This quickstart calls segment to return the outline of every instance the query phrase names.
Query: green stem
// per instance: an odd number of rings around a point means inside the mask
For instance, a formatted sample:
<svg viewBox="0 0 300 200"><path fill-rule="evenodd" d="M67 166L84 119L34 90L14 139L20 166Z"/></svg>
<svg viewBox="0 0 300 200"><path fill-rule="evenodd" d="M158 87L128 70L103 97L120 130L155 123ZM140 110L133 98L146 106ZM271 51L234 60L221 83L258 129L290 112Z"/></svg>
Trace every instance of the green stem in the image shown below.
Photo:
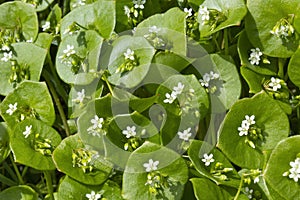
<svg viewBox="0 0 300 200"><path fill-rule="evenodd" d="M222 50L221 49L216 37L216 34L214 34L212 39L215 44L216 47L218 52Z"/></svg>
<svg viewBox="0 0 300 200"><path fill-rule="evenodd" d="M44 171L44 175L46 180L46 182L48 193L50 197L50 200L54 200L53 189L52 178L50 172L51 171Z"/></svg>
<svg viewBox="0 0 300 200"><path fill-rule="evenodd" d="M43 76L47 83L49 87L51 93L55 102L60 116L64 126L66 134L66 136L70 136L71 135L69 125L68 125L66 116L64 112L63 107L58 96L54 87L51 81L48 76L45 75Z"/></svg>
<svg viewBox="0 0 300 200"><path fill-rule="evenodd" d="M229 55L229 46L228 42L229 44L228 39L228 29L225 28L224 31L223 37L223 41L225 53L225 55Z"/></svg>
<svg viewBox="0 0 300 200"><path fill-rule="evenodd" d="M16 186L17 184L17 183L10 179L1 174L0 175L0 182L8 186Z"/></svg>
<svg viewBox="0 0 300 200"><path fill-rule="evenodd" d="M113 97L114 95L113 90L108 80L106 78L105 81L111 94L112 94Z"/></svg>
<svg viewBox="0 0 300 200"><path fill-rule="evenodd" d="M11 161L16 174L18 178L19 184L23 185L24 183L24 181L19 171L18 167L17 167L11 154L10 153L10 157L9 155Z"/></svg>
<svg viewBox="0 0 300 200"><path fill-rule="evenodd" d="M63 16L64 16L69 12L70 8L70 0L63 0Z"/></svg>
<svg viewBox="0 0 300 200"><path fill-rule="evenodd" d="M25 166L22 172L22 177L24 177L27 172L28 168L28 166Z"/></svg>
<svg viewBox="0 0 300 200"><path fill-rule="evenodd" d="M278 58L278 69L279 67L278 72L278 76L282 79L286 78L285 77L284 72L284 67L286 59L282 58Z"/></svg>
<svg viewBox="0 0 300 200"><path fill-rule="evenodd" d="M239 187L237 192L234 198L234 200L237 200L239 196L243 185L244 179L244 175L242 175Z"/></svg>
<svg viewBox="0 0 300 200"><path fill-rule="evenodd" d="M4 169L8 172L11 178L16 182L18 181L18 179L16 175L9 165L8 165L6 161L3 163L3 165Z"/></svg>

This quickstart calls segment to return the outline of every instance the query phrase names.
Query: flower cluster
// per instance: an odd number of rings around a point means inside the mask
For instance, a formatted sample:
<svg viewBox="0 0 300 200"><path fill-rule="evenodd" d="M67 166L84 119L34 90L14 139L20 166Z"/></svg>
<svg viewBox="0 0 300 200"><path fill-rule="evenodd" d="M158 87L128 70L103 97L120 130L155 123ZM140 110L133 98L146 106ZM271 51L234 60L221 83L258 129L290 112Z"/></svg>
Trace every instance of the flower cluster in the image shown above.
<svg viewBox="0 0 300 200"><path fill-rule="evenodd" d="M46 31L50 29L51 28L51 24L50 21L46 21L44 24L43 26L42 24L42 31Z"/></svg>
<svg viewBox="0 0 300 200"><path fill-rule="evenodd" d="M180 95L183 91L184 87L184 83L183 85L180 81L177 86L174 86L172 91L171 94L167 93L165 94L166 100L165 98L163 102L166 103L172 104L179 94Z"/></svg>
<svg viewBox="0 0 300 200"><path fill-rule="evenodd" d="M255 117L256 116L252 115L249 117L247 114L245 117L245 120L243 120L240 127L238 127L239 135L239 136L248 135L248 132L250 128L250 126L255 124L256 123L255 121Z"/></svg>
<svg viewBox="0 0 300 200"><path fill-rule="evenodd" d="M88 198L88 200L97 200L101 199L102 195L99 193L94 192L96 191L91 191L91 193L87 194L86 193L86 198Z"/></svg>
<svg viewBox="0 0 300 200"><path fill-rule="evenodd" d="M79 149L74 149L72 153L72 161L73 167L78 167L82 169L84 173L89 172L91 172L94 168L94 163L95 159L99 156L97 152L95 151L90 150L82 148L77 148Z"/></svg>
<svg viewBox="0 0 300 200"><path fill-rule="evenodd" d="M129 48L127 48L127 49L123 54L124 58L124 62L117 68L116 73L122 73L127 72L133 70L134 67L138 66L138 60L136 55L135 54L134 50L133 50Z"/></svg>
<svg viewBox="0 0 300 200"><path fill-rule="evenodd" d="M145 38L157 49L166 49L166 48L170 49L172 47L168 47L166 40L159 35L160 31L161 33L161 28L158 28L158 27L154 25L154 26L149 27L149 33L144 35Z"/></svg>
<svg viewBox="0 0 300 200"><path fill-rule="evenodd" d="M213 157L213 154L212 153L208 155L206 152L203 156L202 161L204 164L205 162L205 166L208 166L215 161Z"/></svg>
<svg viewBox="0 0 300 200"><path fill-rule="evenodd" d="M131 126L127 126L125 131L124 129L122 132L122 134L123 134L127 137L125 138L135 137L136 135L136 127L135 126L129 127Z"/></svg>
<svg viewBox="0 0 300 200"><path fill-rule="evenodd" d="M144 163L143 165L145 169L146 172L149 172L157 170L158 168L159 161L153 161L153 159L149 159L148 163Z"/></svg>
<svg viewBox="0 0 300 200"><path fill-rule="evenodd" d="M262 58L260 58L263 54L259 48L254 48L256 49L251 49L251 54L250 52L249 60L252 65L259 65L259 63L261 59Z"/></svg>
<svg viewBox="0 0 300 200"><path fill-rule="evenodd" d="M288 176L291 180L292 178L295 182L299 182L298 181L300 178L300 158L298 157L293 161L292 161L289 163L291 168L290 167L289 171L284 173L283 176Z"/></svg>
<svg viewBox="0 0 300 200"><path fill-rule="evenodd" d="M35 139L33 140L33 144L34 150L42 154L43 155L47 156L51 156L52 152L53 152L54 148L51 143L52 143L50 139L46 138L46 139L40 137L40 134L35 134Z"/></svg>
<svg viewBox="0 0 300 200"><path fill-rule="evenodd" d="M281 87L281 83L283 82L281 79L273 77L271 77L270 82L269 81L268 85L271 89L271 90L275 92L280 89L281 89L282 85Z"/></svg>
<svg viewBox="0 0 300 200"><path fill-rule="evenodd" d="M200 5L199 9L198 14L201 18L202 24L203 25L208 23L210 19L210 12L206 6L204 6Z"/></svg>
<svg viewBox="0 0 300 200"><path fill-rule="evenodd" d="M126 4L124 7L124 14L127 16L128 20L128 24L132 26L132 27L136 27L140 21L141 22L143 19L143 10L145 7L146 0L134 0L132 1L134 5L132 7L128 7Z"/></svg>
<svg viewBox="0 0 300 200"><path fill-rule="evenodd" d="M144 9L144 5L146 2L146 0L133 0L134 8L139 9Z"/></svg>
<svg viewBox="0 0 300 200"><path fill-rule="evenodd" d="M74 99L71 100L76 103L82 104L85 98L86 98L85 93L85 89L80 90L82 91L77 92L77 97Z"/></svg>
<svg viewBox="0 0 300 200"><path fill-rule="evenodd" d="M284 39L288 39L288 37L291 37L294 33L294 28L287 19L284 18L279 20L270 32L273 35L279 38Z"/></svg>
<svg viewBox="0 0 300 200"><path fill-rule="evenodd" d="M77 55L73 45L67 45L67 48L63 50L63 55L59 56L59 59L61 59L61 63L63 63L69 66L71 66L71 69L74 74L77 74L79 71L80 67L83 63L83 60L85 60L81 58Z"/></svg>
<svg viewBox="0 0 300 200"><path fill-rule="evenodd" d="M10 61L12 58L12 51L8 51L10 52L4 52L3 54L3 58L2 56L1 61L6 62Z"/></svg>
<svg viewBox="0 0 300 200"><path fill-rule="evenodd" d="M181 132L180 131L177 133L180 139L181 139L187 142L187 140L188 142L190 138L192 135L190 126L188 129L184 130Z"/></svg>
<svg viewBox="0 0 300 200"><path fill-rule="evenodd" d="M103 118L99 118L96 114L93 119L90 120L90 121L92 125L93 126L90 126L87 130L88 134L90 134L94 136L100 137L100 134L99 133L103 132L103 131L102 127L103 129L104 120Z"/></svg>
<svg viewBox="0 0 300 200"><path fill-rule="evenodd" d="M211 93L215 93L216 92L218 88L217 89L217 84L220 80L220 75L218 73L214 73L213 71L208 72L210 73L206 73L201 77L203 78L199 80L200 84L207 89L207 91Z"/></svg>

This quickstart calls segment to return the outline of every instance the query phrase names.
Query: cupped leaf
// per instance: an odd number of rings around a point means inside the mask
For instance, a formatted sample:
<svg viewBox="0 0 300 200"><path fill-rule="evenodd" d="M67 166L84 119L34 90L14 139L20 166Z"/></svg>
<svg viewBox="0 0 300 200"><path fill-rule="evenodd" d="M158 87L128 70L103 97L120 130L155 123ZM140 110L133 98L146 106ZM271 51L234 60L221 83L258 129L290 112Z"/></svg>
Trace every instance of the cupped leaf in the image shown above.
<svg viewBox="0 0 300 200"><path fill-rule="evenodd" d="M7 126L5 122L1 122L0 125L0 163L4 160L6 159L10 152L10 149L9 144L10 138L8 133Z"/></svg>
<svg viewBox="0 0 300 200"><path fill-rule="evenodd" d="M207 177L218 185L225 185L233 187L238 188L240 180L240 177L237 172L231 164L229 160L216 148L209 144L205 142L194 140L191 144L188 151L189 158L190 158L196 170L203 176ZM204 158L204 154L208 154L206 155L212 154L213 156L214 161L212 164L211 162L209 166L204 165L207 164L201 160ZM216 174L217 164L218 166L221 162L221 167L223 171L226 168L231 170L231 171L220 173L222 174ZM225 175L226 177L225 179L221 175Z"/></svg>
<svg viewBox="0 0 300 200"><path fill-rule="evenodd" d="M16 43L12 45L13 49L13 55L14 55L12 59L16 61L15 65L12 66L11 62L2 62L0 70L1 75L0 80L0 94L5 95L9 94L11 92L16 88L18 84L24 80L28 79L34 81L39 81L41 73L44 63L47 52L46 50L39 47L33 44L29 43ZM34 57L36 59L31 59Z"/></svg>
<svg viewBox="0 0 300 200"><path fill-rule="evenodd" d="M271 1L257 0L255 1L247 1L247 6L249 11L245 19L245 26L248 37L252 44L256 47L260 48L266 55L274 57L280 57L284 58L289 57L295 52L299 44L299 37L297 32L298 30L294 30L294 33L287 37L278 37L274 34L271 33L271 31L276 31L276 25L281 22L285 20L292 26L295 24L299 24L299 19L297 10L300 8L299 2L296 0L273 0ZM278 27L278 29L282 27Z"/></svg>
<svg viewBox="0 0 300 200"><path fill-rule="evenodd" d="M26 118L35 118L39 119L49 125L53 124L55 120L55 113L53 104L51 96L49 92L45 83L43 82L23 81L13 92L6 96L6 97L1 104L0 108L1 110L1 115L7 123L10 128L13 128L16 124L16 123L21 121ZM17 108L13 109L10 107L14 106Z"/></svg>
<svg viewBox="0 0 300 200"><path fill-rule="evenodd" d="M112 165L107 161L96 151L85 145L81 140L78 134L67 137L63 140L53 153L53 158L56 166L58 170L75 179L76 180L81 182L85 184L94 185L98 185L104 182L108 178L110 174L112 169Z"/></svg>
<svg viewBox="0 0 300 200"><path fill-rule="evenodd" d="M34 43L35 44L40 47L48 50L49 49L50 49L51 44L53 40L53 36L47 33L39 33Z"/></svg>
<svg viewBox="0 0 300 200"><path fill-rule="evenodd" d="M199 28L201 37L205 37L210 35L223 29L231 26L235 26L240 25L241 21L247 13L247 9L244 1L242 0L233 0L229 1L217 0L205 0L201 5L202 6L206 6L210 13L210 18L208 23L203 23L206 22L202 20L202 16L200 13L201 6L199 9L198 16ZM216 12L219 14L212 14ZM212 17L215 16L217 17Z"/></svg>
<svg viewBox="0 0 300 200"><path fill-rule="evenodd" d="M154 48L150 45L146 39L142 37L134 37L126 35L127 36L122 36L115 40L113 44L113 48L110 57L109 62L108 69L111 75L108 78L109 82L115 85L119 85L128 88L132 88L140 84L148 72L151 62L155 52ZM138 64L128 71L124 71L120 70L126 61L125 54L128 50L132 50L135 57L134 61Z"/></svg>
<svg viewBox="0 0 300 200"><path fill-rule="evenodd" d="M156 38L162 39L163 46L158 45L160 49L170 48L171 51L179 55L185 56L187 52L185 31L186 27L186 19L185 21L186 14L178 8L171 8L166 12L162 14L156 14L146 19L140 23L137 27L135 32L135 36L140 36L148 38L149 37L145 36L150 34L150 29L154 27L157 32ZM155 42L154 38L151 38L150 43Z"/></svg>
<svg viewBox="0 0 300 200"><path fill-rule="evenodd" d="M241 60L241 66L245 66L254 71L260 74L277 76L277 68L278 62L277 64L277 59L270 57L268 57L264 55L260 56L260 60L258 65L254 64L255 65L251 64L249 60L251 52L252 49L256 49L256 47L251 44L249 40L245 31L244 31L240 34L238 42L238 50L239 56ZM267 61L269 61L269 63L265 63ZM264 58L266 60L264 63Z"/></svg>
<svg viewBox="0 0 300 200"><path fill-rule="evenodd" d="M142 146L132 153L128 161L123 177L123 197L126 199L173 199L178 200L182 198L184 186L187 181L188 177L188 170L184 160L175 152L165 147L160 146L149 142L145 142ZM159 182L161 187L158 194L156 195L150 192L150 186L146 184L147 180L147 176L151 173L147 173L146 169L143 165L149 162L150 159L152 159L159 162L156 170L151 172L156 173L160 174L163 178Z"/></svg>
<svg viewBox="0 0 300 200"><path fill-rule="evenodd" d="M92 193L93 190L96 194L101 194L101 198L111 199L116 200L122 200L121 193L121 191L118 185L114 182L109 180L107 181L102 185L86 185L76 181L68 176L66 176L62 181L59 186L58 193L58 199L67 200L83 200L87 199L86 195Z"/></svg>
<svg viewBox="0 0 300 200"><path fill-rule="evenodd" d="M263 90L264 88L263 86L266 75L260 74L245 66L241 66L240 70L241 74L247 83L249 87L249 93L253 93L254 94L259 92Z"/></svg>
<svg viewBox="0 0 300 200"><path fill-rule="evenodd" d="M30 187L26 185L19 185L21 186L16 186L8 188L4 190L0 193L0 199L5 199L10 200L8 199L21 200L38 200L38 194Z"/></svg>
<svg viewBox="0 0 300 200"><path fill-rule="evenodd" d="M300 87L300 71L299 67L300 63L300 48L298 48L296 52L293 55L290 60L288 67L288 74L290 79L296 86Z"/></svg>
<svg viewBox="0 0 300 200"><path fill-rule="evenodd" d="M17 124L15 128L11 134L11 140L10 145L16 162L26 165L39 170L52 170L56 169L51 156L54 149L58 146L61 141L61 137L53 128L38 120L34 119L27 119Z"/></svg>
<svg viewBox="0 0 300 200"><path fill-rule="evenodd" d="M252 169L262 168L265 161L264 158L264 152L273 149L279 141L287 137L289 133L289 124L287 116L277 103L265 93L262 92L251 98L245 98L235 103L226 116L221 128L220 133L219 140L217 145L228 158L234 163L239 166ZM242 121L246 119L246 115L250 116L255 115L255 127L253 134L261 132L263 138L255 140L255 135L251 136L249 132L245 135L239 136L240 132L237 127L242 127ZM254 144L250 145L249 141Z"/></svg>
<svg viewBox="0 0 300 200"><path fill-rule="evenodd" d="M114 29L115 25L116 16L115 11L115 1L111 0L100 0L90 4L81 6L74 10L64 17L61 23L61 29L62 39L68 35L63 33L70 31L70 26L73 26L75 22L79 25L74 25L78 28L84 27L86 29L94 30L98 32L104 38L108 39L111 35Z"/></svg>
<svg viewBox="0 0 300 200"><path fill-rule="evenodd" d="M5 30L9 30L13 32L16 31L20 31L19 33L21 37L20 39L25 41L28 40L35 40L36 37L38 33L38 22L37 15L34 8L30 5L22 2L16 1L12 2L7 2L0 5L0 28Z"/></svg>
<svg viewBox="0 0 300 200"><path fill-rule="evenodd" d="M60 44L57 54L56 59L56 66L57 72L60 77L64 82L69 83L75 83L79 85L91 83L97 76L98 66L100 53L103 39L97 32L90 30L86 31L82 31L77 34L69 35L64 38ZM74 51L72 55L68 56L64 51L69 52L72 47ZM61 57L66 56L68 57Z"/></svg>
<svg viewBox="0 0 300 200"><path fill-rule="evenodd" d="M280 141L273 151L269 160L267 164L264 176L269 186L277 193L285 199L297 199L300 195L300 187L299 182L293 181L295 180L287 176L282 175L287 172L292 173L289 171L292 167L290 163L295 161L299 156L300 136L294 136Z"/></svg>

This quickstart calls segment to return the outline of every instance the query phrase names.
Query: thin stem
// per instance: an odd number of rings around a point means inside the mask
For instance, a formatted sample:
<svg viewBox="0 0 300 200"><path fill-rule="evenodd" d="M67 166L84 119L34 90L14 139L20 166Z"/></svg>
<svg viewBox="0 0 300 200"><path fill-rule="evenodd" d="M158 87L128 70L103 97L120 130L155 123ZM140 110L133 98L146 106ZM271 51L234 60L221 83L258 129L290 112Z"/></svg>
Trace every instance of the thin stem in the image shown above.
<svg viewBox="0 0 300 200"><path fill-rule="evenodd" d="M17 184L17 183L10 179L1 174L0 175L0 182L8 186L16 186Z"/></svg>
<svg viewBox="0 0 300 200"><path fill-rule="evenodd" d="M285 78L284 71L285 60L286 61L284 58L278 58L278 68L279 68L278 72L278 76L282 79L284 79Z"/></svg>
<svg viewBox="0 0 300 200"><path fill-rule="evenodd" d="M8 165L6 161L3 163L3 165L4 169L8 172L11 178L16 182L18 181L18 179L16 175L9 165Z"/></svg>
<svg viewBox="0 0 300 200"><path fill-rule="evenodd" d="M47 83L49 87L51 93L56 104L58 111L63 123L65 130L67 136L69 136L71 135L69 125L68 125L66 116L64 112L63 107L61 104L60 100L52 83L48 76L44 75L43 76Z"/></svg>
<svg viewBox="0 0 300 200"><path fill-rule="evenodd" d="M19 184L23 185L24 183L24 181L20 173L18 168L15 163L11 154L10 153L10 157L9 155L11 161L16 174L18 178Z"/></svg>
<svg viewBox="0 0 300 200"><path fill-rule="evenodd" d="M218 52L221 51L220 45L219 44L216 38L216 34L214 34L212 39L215 44L216 48L217 48Z"/></svg>
<svg viewBox="0 0 300 200"><path fill-rule="evenodd" d="M242 175L239 187L237 192L234 198L234 200L237 200L239 196L243 185L244 179L244 175Z"/></svg>
<svg viewBox="0 0 300 200"><path fill-rule="evenodd" d="M63 3L63 16L64 16L69 12L70 8L70 0L64 0Z"/></svg>
<svg viewBox="0 0 300 200"><path fill-rule="evenodd" d="M112 94L113 97L114 95L113 90L110 84L106 78L105 81L111 94Z"/></svg>
<svg viewBox="0 0 300 200"><path fill-rule="evenodd" d="M225 53L225 55L229 55L229 46L228 42L229 44L228 39L228 29L225 28L224 31L223 38L223 42Z"/></svg>
<svg viewBox="0 0 300 200"><path fill-rule="evenodd" d="M28 166L25 166L22 172L22 177L24 177L27 172L28 168Z"/></svg>
<svg viewBox="0 0 300 200"><path fill-rule="evenodd" d="M51 171L44 171L44 175L46 180L46 182L48 193L50 197L50 200L54 200L53 189L52 178L50 172Z"/></svg>

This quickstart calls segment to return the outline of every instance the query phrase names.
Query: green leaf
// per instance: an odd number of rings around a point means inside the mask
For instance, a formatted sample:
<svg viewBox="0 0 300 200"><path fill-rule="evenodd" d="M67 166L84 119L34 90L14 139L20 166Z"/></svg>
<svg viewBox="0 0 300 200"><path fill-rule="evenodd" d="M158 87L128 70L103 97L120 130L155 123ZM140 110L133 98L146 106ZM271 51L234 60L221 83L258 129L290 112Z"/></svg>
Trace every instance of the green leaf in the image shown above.
<svg viewBox="0 0 300 200"><path fill-rule="evenodd" d="M117 200L122 200L121 195L121 191L118 185L114 182L109 180L104 183L103 185L96 185L94 186L90 185L86 185L76 181L68 176L66 176L62 181L59 186L58 193L58 199L67 200L86 200L86 194L90 194L93 190L96 193L102 194L101 197L102 198Z"/></svg>
<svg viewBox="0 0 300 200"><path fill-rule="evenodd" d="M88 30L89 31L80 32L77 34L69 35L65 37L60 44L57 54L56 59L56 66L57 72L60 77L64 82L69 83L75 83L79 85L91 83L97 76L98 66L101 47L103 39L98 33L94 31ZM68 45L72 45L74 47L76 58L73 58L79 63L73 66L78 67L78 73L72 71L72 65L65 62L59 57L64 55L63 51L68 49ZM65 61L71 61L71 58Z"/></svg>
<svg viewBox="0 0 300 200"><path fill-rule="evenodd" d="M211 13L215 11L218 11L220 16L223 16L219 18L224 18L222 19L224 20L218 21L218 16L217 18L210 18L209 23L207 24L203 24L202 21L201 16L198 12L198 16L199 28L201 37L205 37L231 26L236 26L240 25L241 21L247 13L247 9L244 1L242 0L233 0L229 1L217 0L206 0L200 5L202 6L206 6L210 12L210 17L211 17Z"/></svg>
<svg viewBox="0 0 300 200"><path fill-rule="evenodd" d="M260 58L262 59L259 61L259 65L253 65L249 62L249 58L251 51L251 49L255 49L256 47L253 46L250 42L245 31L244 31L240 34L238 42L238 50L239 56L241 60L241 65L244 66L245 66L250 69L257 73L267 75L271 75L276 76L278 71L277 69L278 63L276 58L268 57L265 58L271 63L268 64L263 62L264 56L266 55L262 55Z"/></svg>
<svg viewBox="0 0 300 200"><path fill-rule="evenodd" d="M0 105L1 115L7 123L8 127L13 128L16 124L18 122L22 121L23 118L35 118L39 119L49 125L53 124L55 120L55 113L53 104L51 96L49 92L45 83L44 82L40 82L24 81L11 93L8 95L6 97ZM11 116L7 111L9 108L9 104L15 105L13 104L17 103L17 109Z"/></svg>
<svg viewBox="0 0 300 200"><path fill-rule="evenodd" d="M292 37L288 37L287 40L277 37L270 33L275 25L283 18L291 20L291 25L299 23L299 19L297 11L300 7L298 0L274 0L270 1L260 0L255 1L247 1L247 6L249 11L245 19L245 26L248 37L253 45L261 49L266 55L274 57L280 57L284 58L289 57L295 52L299 44L299 39L298 35L297 30Z"/></svg>
<svg viewBox="0 0 300 200"><path fill-rule="evenodd" d="M115 1L109 0L99 0L94 3L78 7L78 8L73 10L67 15L63 19L61 23L61 30L62 38L66 37L68 34L63 34L69 27L71 25L75 22L84 28L97 31L103 38L108 39L111 35L114 29L115 25L115 20L116 16L115 11Z"/></svg>
<svg viewBox="0 0 300 200"><path fill-rule="evenodd" d="M272 150L279 141L287 137L289 133L289 122L287 116L277 103L273 100L265 93L260 93L251 98L245 98L235 103L227 114L220 131L219 141L217 145L228 158L234 163L239 166L252 169L262 168L264 163L264 151ZM246 136L239 136L238 127L241 127L242 122L247 114L248 116L255 115L255 124L261 131L263 136L263 140L256 140L249 138L250 133ZM247 138L254 143L255 149L245 142Z"/></svg>
<svg viewBox="0 0 300 200"><path fill-rule="evenodd" d="M218 185L226 185L232 187L238 188L240 180L240 177L237 172L231 164L229 160L216 148L209 144L205 142L194 140L191 144L188 151L188 154L196 170L203 176L208 178L214 182ZM211 172L216 169L213 168L215 168L217 163L223 163L222 167L225 168L230 168L233 170L222 174L226 176L228 180L223 180L220 176L212 174ZM211 153L213 154L214 162L209 165L210 166L205 166L205 163L200 159L203 159L203 155L205 154L209 155Z"/></svg>
<svg viewBox="0 0 300 200"><path fill-rule="evenodd" d="M112 84L122 86L128 88L132 88L138 85L144 78L148 72L151 62L153 56L155 52L154 49L148 42L145 38L141 37L134 37L126 35L127 36L122 36L115 40L113 44L113 48L110 56L108 69L111 75L108 79ZM128 50L126 49L131 49L136 57L138 64L137 66L133 67L133 69L126 72L117 72L117 70L125 61L124 53Z"/></svg>
<svg viewBox="0 0 300 200"><path fill-rule="evenodd" d="M29 79L33 81L39 81L41 73L44 63L47 51L33 44L27 43L16 43L12 45L13 49L13 56L14 54L13 60L17 61L17 66L24 69L23 72L25 72ZM2 62L0 70L0 94L7 95L15 89L20 82L17 79L15 83L10 81L14 74L11 63L12 62ZM21 83L25 78L26 77L21 77ZM36 59L31 59L34 57ZM17 75L20 76L21 73Z"/></svg>
<svg viewBox="0 0 300 200"><path fill-rule="evenodd" d="M171 51L177 54L185 56L187 51L185 31L186 27L186 19L185 21L186 14L178 8L175 7L170 9L166 12L162 14L156 14L142 21L137 27L135 32L135 36L144 36L149 33L149 27L155 26L160 29L157 33L159 37L163 39L166 46L171 45Z"/></svg>
<svg viewBox="0 0 300 200"><path fill-rule="evenodd" d="M18 34L21 34L21 38L18 38L25 41L28 40L32 40L34 41L38 33L38 22L37 15L34 8L30 5L22 2L16 1L14 2L7 2L0 5L0 28L5 30L6 29L13 31L22 31Z"/></svg>
<svg viewBox="0 0 300 200"><path fill-rule="evenodd" d="M288 74L291 81L298 87L300 87L300 77L299 79L300 72L299 68L300 62L300 57L299 59L300 53L300 48L298 48L296 52L293 55L290 60L288 67Z"/></svg>
<svg viewBox="0 0 300 200"><path fill-rule="evenodd" d="M33 43L40 47L48 50L49 49L50 49L51 44L53 40L53 36L47 33L39 33L37 38L35 42Z"/></svg>
<svg viewBox="0 0 300 200"><path fill-rule="evenodd" d="M19 200L38 200L38 194L30 187L26 185L19 185L21 186L16 186L10 187L4 190L0 193L0 199L5 199L10 200L8 199Z"/></svg>
<svg viewBox="0 0 300 200"><path fill-rule="evenodd" d="M0 163L4 160L6 159L10 152L9 142L10 140L8 132L6 123L5 122L1 122L0 125Z"/></svg>
<svg viewBox="0 0 300 200"><path fill-rule="evenodd" d="M21 122L17 124L14 130L11 134L11 140L10 145L16 162L29 166L38 170L52 170L56 169L52 159L51 155L54 149L58 146L61 141L60 135L51 127L38 120L34 119L29 119ZM32 127L29 136L25 137L24 133L30 126Z"/></svg>
<svg viewBox="0 0 300 200"><path fill-rule="evenodd" d="M94 185L98 185L104 182L108 178L110 174L112 169L112 165L98 154L98 152L85 145L81 140L78 134L67 137L63 140L53 153L53 158L56 166L58 170L75 179L76 180L81 182L85 184ZM74 152L88 152L92 153L91 160L88 164L92 167L92 171L86 170L88 171L84 172L83 167L79 167L76 161L76 165L73 165L73 161L72 157L74 157ZM84 159L83 157L82 161L82 165L84 165Z"/></svg>
<svg viewBox="0 0 300 200"><path fill-rule="evenodd" d="M263 86L265 78L265 75L260 74L245 66L241 66L240 70L241 74L247 83L249 87L249 93L253 93L254 94L259 92L263 90L264 89Z"/></svg>
<svg viewBox="0 0 300 200"><path fill-rule="evenodd" d="M300 188L299 183L295 181L287 176L283 176L283 174L291 169L290 162L294 162L299 155L300 136L294 136L281 141L280 141L273 151L269 160L267 164L264 176L267 182L272 189L281 196L285 199L297 199L300 194Z"/></svg>
<svg viewBox="0 0 300 200"><path fill-rule="evenodd" d="M136 200L139 199L165 199L180 200L183 193L184 185L187 181L188 177L188 170L184 160L180 156L180 155L169 149L158 145L147 142L145 142L142 146L132 153L128 161L123 177L123 197L126 199ZM143 165L144 163L148 163L149 159L153 159L153 161L159 161L158 168L157 172L164 176L166 180L164 180L166 185L161 188L161 193L155 196L149 192L149 186L144 184L147 182L147 173Z"/></svg>

